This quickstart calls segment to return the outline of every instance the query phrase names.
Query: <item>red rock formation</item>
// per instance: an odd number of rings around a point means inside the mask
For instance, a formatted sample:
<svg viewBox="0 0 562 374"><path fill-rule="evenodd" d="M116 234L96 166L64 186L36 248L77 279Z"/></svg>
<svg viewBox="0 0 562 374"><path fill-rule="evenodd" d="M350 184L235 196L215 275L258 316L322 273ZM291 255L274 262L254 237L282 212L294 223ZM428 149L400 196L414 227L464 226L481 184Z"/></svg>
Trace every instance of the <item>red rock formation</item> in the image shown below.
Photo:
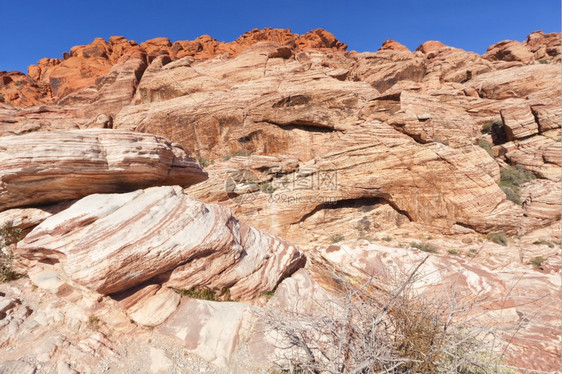
<svg viewBox="0 0 562 374"><path fill-rule="evenodd" d="M400 43L390 39L389 39L385 41L384 41L380 49L378 50L388 50L405 51L409 51L409 49L405 46Z"/></svg>
<svg viewBox="0 0 562 374"><path fill-rule="evenodd" d="M160 37L145 41L139 45L134 41L129 41L121 36L111 36L108 42L101 38L97 38L90 44L72 47L69 53L63 53L63 59L42 58L36 65L29 65L27 78L18 72L0 72L0 103L5 102L22 107L58 101L70 94L87 87L98 85L98 79L109 73L113 66L117 64L124 55L144 55L141 63L148 64L158 56L166 55L175 60L189 55L199 60L205 60L225 53L232 57L257 43L268 42L284 45L296 50L317 49L330 49L338 51L346 51L347 45L338 41L331 33L321 29L314 30L302 35L292 33L288 30L266 28L253 30L244 34L234 41L229 43L219 42L206 34L192 41L177 41L172 44L168 38Z"/></svg>

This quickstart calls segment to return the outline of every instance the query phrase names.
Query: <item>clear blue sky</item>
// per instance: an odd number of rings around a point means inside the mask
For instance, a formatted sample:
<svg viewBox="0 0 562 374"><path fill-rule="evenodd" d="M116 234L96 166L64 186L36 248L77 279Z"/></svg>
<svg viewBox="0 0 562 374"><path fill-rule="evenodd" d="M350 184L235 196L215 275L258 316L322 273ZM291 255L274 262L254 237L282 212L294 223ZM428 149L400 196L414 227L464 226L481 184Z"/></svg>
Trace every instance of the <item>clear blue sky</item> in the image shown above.
<svg viewBox="0 0 562 374"><path fill-rule="evenodd" d="M18 70L26 72L27 66L44 57L60 57L73 46L87 44L97 37L107 38L113 35L121 35L138 42L164 35L173 41L193 39L202 34L208 34L221 41L232 41L249 29L266 27L287 28L300 34L316 28L324 28L349 45L348 50L376 51L385 39L394 39L413 49L426 40L439 40L449 45L481 53L491 44L504 39L524 40L528 33L540 29L546 32L560 31L560 0L401 0L342 1L324 0L320 1L292 0L168 1L137 0L133 1L86 1L2 0L2 20L0 24L0 70Z"/></svg>

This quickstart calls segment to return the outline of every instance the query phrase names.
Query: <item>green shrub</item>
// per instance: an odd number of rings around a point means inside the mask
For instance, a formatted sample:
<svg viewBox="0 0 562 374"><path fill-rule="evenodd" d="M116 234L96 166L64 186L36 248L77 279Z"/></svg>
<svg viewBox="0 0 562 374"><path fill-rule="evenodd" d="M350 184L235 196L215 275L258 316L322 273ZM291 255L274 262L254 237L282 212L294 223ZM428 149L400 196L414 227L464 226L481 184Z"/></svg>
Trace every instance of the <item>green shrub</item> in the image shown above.
<svg viewBox="0 0 562 374"><path fill-rule="evenodd" d="M409 244L413 247L425 252L432 253L437 253L437 248L434 246L428 243L422 242L413 242Z"/></svg>
<svg viewBox="0 0 562 374"><path fill-rule="evenodd" d="M522 205L522 201L518 193L518 189L511 188L505 187L500 187L505 194L507 199L519 205Z"/></svg>
<svg viewBox="0 0 562 374"><path fill-rule="evenodd" d="M546 260L547 259L541 256L537 256L532 259L531 263L535 269L540 270L544 270L542 266L542 265Z"/></svg>
<svg viewBox="0 0 562 374"><path fill-rule="evenodd" d="M498 127L502 127L503 126L503 122L499 121L491 121L484 124L481 129L481 133L483 134L487 134L491 133L492 129L494 126Z"/></svg>
<svg viewBox="0 0 562 374"><path fill-rule="evenodd" d="M532 243L535 245L546 245L550 248L554 248L554 244L550 241L542 239L538 240L536 240L536 241Z"/></svg>
<svg viewBox="0 0 562 374"><path fill-rule="evenodd" d="M92 315L89 316L88 321L88 325L91 329L96 330L98 330L101 326L102 322L99 317L96 317L98 316L92 314Z"/></svg>
<svg viewBox="0 0 562 374"><path fill-rule="evenodd" d="M0 282L8 282L20 278L24 275L13 271L13 263L15 256L8 247L13 244L17 243L23 237L23 231L18 228L14 228L11 224L7 224L0 228Z"/></svg>
<svg viewBox="0 0 562 374"><path fill-rule="evenodd" d="M381 239L385 241L388 242L392 241L392 237L388 236L386 236Z"/></svg>
<svg viewBox="0 0 562 374"><path fill-rule="evenodd" d="M277 189L270 184L272 183L266 182L265 182L260 185L260 190L265 193L269 194L273 194Z"/></svg>
<svg viewBox="0 0 562 374"><path fill-rule="evenodd" d="M532 172L525 170L522 166L518 165L514 166L509 165L500 169L501 179L500 184L507 187L514 186L519 186L532 180L536 178Z"/></svg>
<svg viewBox="0 0 562 374"><path fill-rule="evenodd" d="M449 250L448 249L448 253L452 255L458 255L460 254L457 250L453 249Z"/></svg>
<svg viewBox="0 0 562 374"><path fill-rule="evenodd" d="M198 161L200 165L204 168L214 164L214 160L205 158L203 157L198 157Z"/></svg>
<svg viewBox="0 0 562 374"><path fill-rule="evenodd" d="M541 59L543 60L539 60L539 63L542 64L549 64L549 61L547 60Z"/></svg>
<svg viewBox="0 0 562 374"><path fill-rule="evenodd" d="M501 177L499 185L502 189L506 195L506 198L521 206L522 202L519 193L519 186L520 186L536 178L535 177L534 174L526 170L519 165L514 166L508 165L501 168L500 171Z"/></svg>
<svg viewBox="0 0 562 374"><path fill-rule="evenodd" d="M251 154L251 153L243 151L239 151L237 152L223 156L223 160L226 161L232 158L232 157L243 156L250 156Z"/></svg>
<svg viewBox="0 0 562 374"><path fill-rule="evenodd" d="M201 288L193 287L190 289L172 289L182 297L187 297L195 299L205 300L212 301L232 301L230 294L230 289L224 288L220 291L207 288Z"/></svg>
<svg viewBox="0 0 562 374"><path fill-rule="evenodd" d="M491 241L498 244L505 246L507 245L507 237L505 233L501 232L496 232L498 233L493 233L488 236Z"/></svg>
<svg viewBox="0 0 562 374"><path fill-rule="evenodd" d="M346 238L343 235L339 234L338 234L330 237L332 243L337 243L342 241Z"/></svg>
<svg viewBox="0 0 562 374"><path fill-rule="evenodd" d="M492 150L492 143L483 139L480 139L478 143L478 145L482 148L493 158L495 157L494 153Z"/></svg>

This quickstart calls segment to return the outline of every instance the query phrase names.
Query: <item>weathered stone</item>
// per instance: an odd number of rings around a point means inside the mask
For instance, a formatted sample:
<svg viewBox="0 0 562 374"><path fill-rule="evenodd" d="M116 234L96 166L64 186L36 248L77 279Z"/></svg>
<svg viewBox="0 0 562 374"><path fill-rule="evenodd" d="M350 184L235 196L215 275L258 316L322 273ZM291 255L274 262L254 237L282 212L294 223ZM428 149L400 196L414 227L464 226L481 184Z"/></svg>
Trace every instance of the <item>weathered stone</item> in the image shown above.
<svg viewBox="0 0 562 374"><path fill-rule="evenodd" d="M95 193L125 191L153 185L170 185L179 184L186 187L206 179L206 174L193 158L189 157L183 149L161 137L122 131L96 129L81 131L57 131L42 133L34 133L22 136L0 138L0 162L3 166L0 172L0 210L33 204L42 204L74 199Z"/></svg>
<svg viewBox="0 0 562 374"><path fill-rule="evenodd" d="M301 266L304 259L295 247L286 242L237 221L228 210L217 205L206 205L184 193L180 186L154 188L122 194L91 195L78 201L68 209L46 220L32 231L18 246L18 254L31 259L58 259L71 280L105 295L129 289L157 276L162 276L166 286L182 289L207 288L219 291L228 288L232 297L236 299L250 299L274 288L281 279Z"/></svg>

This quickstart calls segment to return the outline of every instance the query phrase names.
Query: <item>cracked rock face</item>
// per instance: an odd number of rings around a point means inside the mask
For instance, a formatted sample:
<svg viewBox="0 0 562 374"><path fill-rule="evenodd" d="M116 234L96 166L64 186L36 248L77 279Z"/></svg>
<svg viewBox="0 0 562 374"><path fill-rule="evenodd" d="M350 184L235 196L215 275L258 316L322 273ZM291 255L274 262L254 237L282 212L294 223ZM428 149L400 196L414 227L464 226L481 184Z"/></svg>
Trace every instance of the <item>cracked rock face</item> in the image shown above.
<svg viewBox="0 0 562 374"><path fill-rule="evenodd" d="M0 138L0 211L8 208L56 202L75 199L95 193L128 191L155 185L181 185L186 187L204 180L208 177L196 161L187 154L184 149L159 136L122 131L96 129L83 131L57 131Z"/></svg>

